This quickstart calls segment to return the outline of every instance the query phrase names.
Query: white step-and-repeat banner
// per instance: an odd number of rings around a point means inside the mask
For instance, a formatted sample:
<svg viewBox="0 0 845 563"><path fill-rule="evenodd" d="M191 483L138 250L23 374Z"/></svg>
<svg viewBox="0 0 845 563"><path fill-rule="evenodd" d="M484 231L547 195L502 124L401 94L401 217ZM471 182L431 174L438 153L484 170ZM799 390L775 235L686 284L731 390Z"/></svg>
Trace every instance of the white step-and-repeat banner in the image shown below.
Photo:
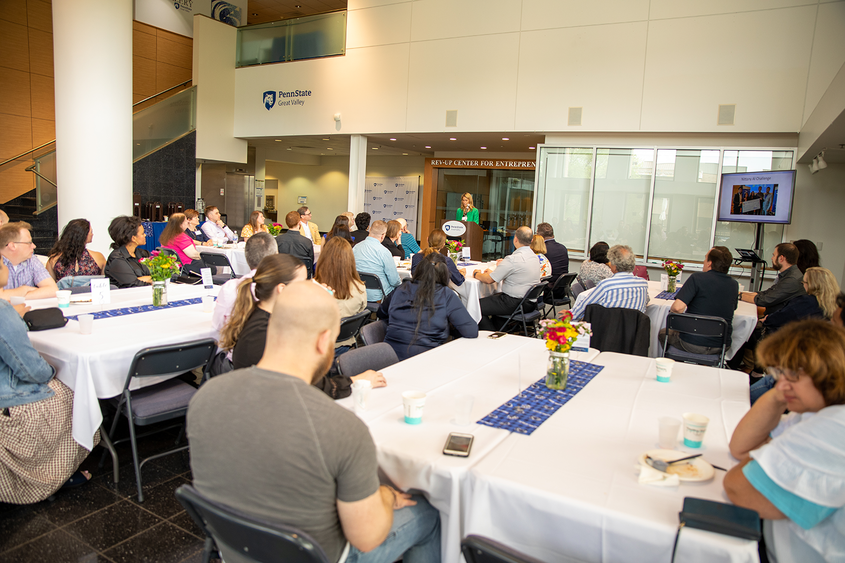
<svg viewBox="0 0 845 563"><path fill-rule="evenodd" d="M364 197L364 211L371 215L372 221L379 220L388 221L404 217L408 224L408 231L420 240L421 236L417 231L418 203L419 176L413 177L366 177Z"/></svg>

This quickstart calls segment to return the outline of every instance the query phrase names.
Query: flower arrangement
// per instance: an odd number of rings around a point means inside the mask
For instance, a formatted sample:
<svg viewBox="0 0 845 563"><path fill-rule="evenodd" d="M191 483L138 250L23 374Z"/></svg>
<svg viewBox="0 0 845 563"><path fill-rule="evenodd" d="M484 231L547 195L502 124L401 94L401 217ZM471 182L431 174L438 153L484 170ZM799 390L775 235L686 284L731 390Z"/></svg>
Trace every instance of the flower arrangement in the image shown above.
<svg viewBox="0 0 845 563"><path fill-rule="evenodd" d="M274 223L267 225L268 231L272 236L276 236L280 234L283 229L282 225L274 222Z"/></svg>
<svg viewBox="0 0 845 563"><path fill-rule="evenodd" d="M678 276L682 271L684 267L683 263L679 261L666 260L661 263L668 276Z"/></svg>
<svg viewBox="0 0 845 563"><path fill-rule="evenodd" d="M446 244L447 252L452 253L460 253L464 245L463 240L447 240Z"/></svg>
<svg viewBox="0 0 845 563"><path fill-rule="evenodd" d="M582 335L592 334L586 323L572 321L572 315L571 311L567 310L561 313L558 319L547 319L539 321L540 326L539 337L546 339L546 347L550 352L564 353L569 352L577 338Z"/></svg>
<svg viewBox="0 0 845 563"><path fill-rule="evenodd" d="M161 253L157 250L152 252L150 257L142 259L141 263L145 265L150 272L151 279L154 281L163 281L171 278L172 274L180 272L181 265L176 256Z"/></svg>

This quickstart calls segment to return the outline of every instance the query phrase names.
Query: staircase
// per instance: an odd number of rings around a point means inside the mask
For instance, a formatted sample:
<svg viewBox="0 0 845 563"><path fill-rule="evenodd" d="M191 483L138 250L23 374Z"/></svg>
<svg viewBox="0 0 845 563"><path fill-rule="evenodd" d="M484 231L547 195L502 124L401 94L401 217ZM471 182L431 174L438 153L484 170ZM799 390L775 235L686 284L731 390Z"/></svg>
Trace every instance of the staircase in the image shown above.
<svg viewBox="0 0 845 563"><path fill-rule="evenodd" d="M58 226L57 209L55 205L39 214L36 214L37 204L36 189L26 193L3 204L2 209L8 214L10 222L23 221L32 225L31 235L33 241L36 245L35 254L47 255L58 237Z"/></svg>

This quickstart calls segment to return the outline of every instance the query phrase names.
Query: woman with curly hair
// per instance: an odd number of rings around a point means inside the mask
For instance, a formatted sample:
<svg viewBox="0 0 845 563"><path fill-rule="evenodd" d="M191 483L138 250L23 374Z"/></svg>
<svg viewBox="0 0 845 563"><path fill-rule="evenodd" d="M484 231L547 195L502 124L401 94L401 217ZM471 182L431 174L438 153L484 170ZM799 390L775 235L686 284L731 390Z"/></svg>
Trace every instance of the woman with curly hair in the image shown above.
<svg viewBox="0 0 845 563"><path fill-rule="evenodd" d="M94 276L102 275L106 261L104 255L95 251L90 251L85 247L93 240L93 232L88 220L79 218L70 221L65 227L49 254L47 269L57 281L65 277Z"/></svg>

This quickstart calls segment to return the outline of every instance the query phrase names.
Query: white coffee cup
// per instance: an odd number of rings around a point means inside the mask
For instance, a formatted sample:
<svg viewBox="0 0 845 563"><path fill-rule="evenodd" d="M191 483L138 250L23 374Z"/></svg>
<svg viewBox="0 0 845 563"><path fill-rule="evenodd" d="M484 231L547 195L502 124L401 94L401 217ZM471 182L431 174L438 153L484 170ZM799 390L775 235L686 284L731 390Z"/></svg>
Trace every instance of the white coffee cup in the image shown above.
<svg viewBox="0 0 845 563"><path fill-rule="evenodd" d="M79 326L79 330L80 334L87 335L92 334L93 328L94 316L90 314L81 314L83 315L78 315L77 319Z"/></svg>
<svg viewBox="0 0 845 563"><path fill-rule="evenodd" d="M404 419L406 423L416 425L421 424L424 404L426 399L426 394L420 391L412 390L410 391L402 392L404 411Z"/></svg>
<svg viewBox="0 0 845 563"><path fill-rule="evenodd" d="M353 383L351 387L352 391L353 404L353 408L356 413L360 413L365 412L368 408L368 402L372 385L369 380L361 379Z"/></svg>
<svg viewBox="0 0 845 563"><path fill-rule="evenodd" d="M71 290L57 290L56 295L58 303L58 308L69 308L70 302Z"/></svg>
<svg viewBox="0 0 845 563"><path fill-rule="evenodd" d="M658 419L659 427L659 446L663 449L675 449L678 441L678 435L681 425L681 420L673 417L661 417Z"/></svg>
<svg viewBox="0 0 845 563"><path fill-rule="evenodd" d="M672 372L675 362L675 360L667 358L656 358L656 378L658 382L670 382Z"/></svg>
<svg viewBox="0 0 845 563"><path fill-rule="evenodd" d="M455 396L455 424L462 426L469 425L471 422L472 412L474 401L474 396L467 394L459 394Z"/></svg>
<svg viewBox="0 0 845 563"><path fill-rule="evenodd" d="M683 415L684 425L684 446L692 448L697 448L701 447L706 430L709 422L709 418L703 415L694 413L686 413Z"/></svg>

